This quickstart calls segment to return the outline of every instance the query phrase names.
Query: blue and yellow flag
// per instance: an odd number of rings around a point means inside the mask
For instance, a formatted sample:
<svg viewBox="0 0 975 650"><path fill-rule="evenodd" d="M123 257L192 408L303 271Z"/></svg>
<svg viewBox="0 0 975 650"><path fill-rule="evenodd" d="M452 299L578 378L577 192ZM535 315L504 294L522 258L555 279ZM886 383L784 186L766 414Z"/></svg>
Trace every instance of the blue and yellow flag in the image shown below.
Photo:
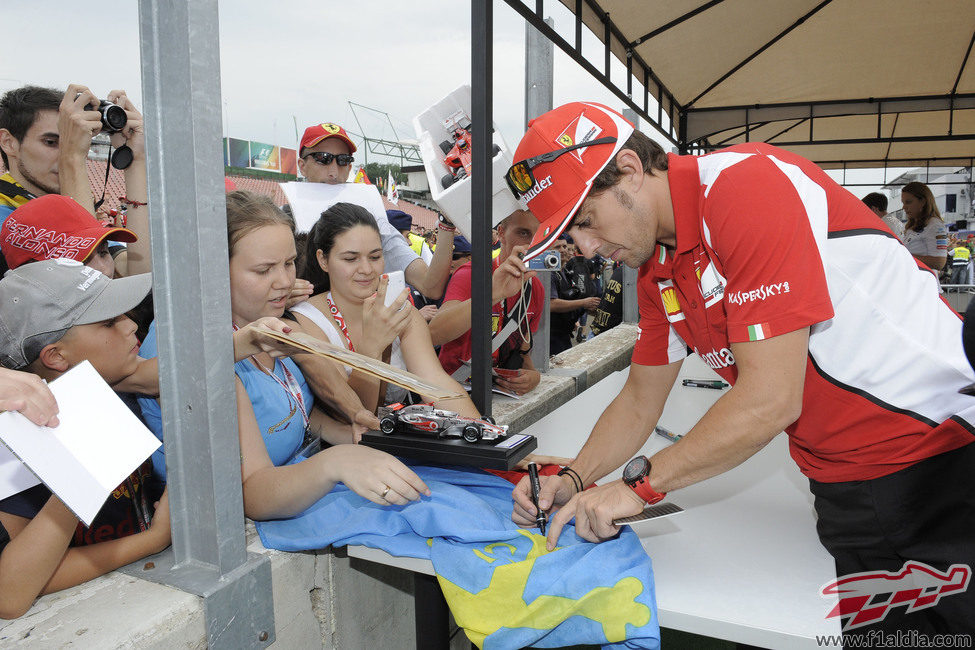
<svg viewBox="0 0 975 650"><path fill-rule="evenodd" d="M416 465L413 469L429 486L433 495L404 506L377 506L340 485L297 518L256 523L265 547L292 551L322 548L328 545L360 544L381 549L395 555L431 559L453 617L477 646L487 649L597 645L614 648L659 648L659 634L651 563L636 535L625 527L618 538L596 545L579 539L570 527L563 532L559 547L548 553L544 538L535 531L521 530L510 521L512 484L485 472Z"/></svg>

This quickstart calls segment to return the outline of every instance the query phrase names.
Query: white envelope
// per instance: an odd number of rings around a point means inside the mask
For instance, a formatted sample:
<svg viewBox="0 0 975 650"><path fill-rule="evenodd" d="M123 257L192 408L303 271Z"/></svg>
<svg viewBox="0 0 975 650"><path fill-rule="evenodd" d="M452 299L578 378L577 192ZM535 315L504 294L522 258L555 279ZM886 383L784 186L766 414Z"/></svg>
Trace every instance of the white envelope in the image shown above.
<svg viewBox="0 0 975 650"><path fill-rule="evenodd" d="M0 440L19 459L88 526L113 490L160 446L160 442L127 407L86 360L49 384L59 406L59 425L55 428L37 426L18 412L0 412ZM0 466L0 490L27 484L23 468L15 469L9 459ZM2 476L14 477L3 481Z"/></svg>

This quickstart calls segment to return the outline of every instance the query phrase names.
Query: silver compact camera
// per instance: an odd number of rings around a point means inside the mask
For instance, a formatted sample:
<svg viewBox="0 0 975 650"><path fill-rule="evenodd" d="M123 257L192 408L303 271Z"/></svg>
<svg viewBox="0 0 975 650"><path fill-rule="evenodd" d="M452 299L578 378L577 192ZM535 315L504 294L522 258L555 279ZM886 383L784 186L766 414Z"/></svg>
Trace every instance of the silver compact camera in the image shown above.
<svg viewBox="0 0 975 650"><path fill-rule="evenodd" d="M546 251L540 255L529 260L527 264L527 269L538 271L555 271L560 270L562 265L560 252L556 251Z"/></svg>

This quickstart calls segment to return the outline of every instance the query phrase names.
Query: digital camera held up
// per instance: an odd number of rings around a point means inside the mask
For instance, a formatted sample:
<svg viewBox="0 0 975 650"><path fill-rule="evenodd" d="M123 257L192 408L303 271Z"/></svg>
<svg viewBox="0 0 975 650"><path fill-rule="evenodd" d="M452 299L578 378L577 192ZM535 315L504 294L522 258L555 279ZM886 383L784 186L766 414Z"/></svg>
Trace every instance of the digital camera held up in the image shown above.
<svg viewBox="0 0 975 650"><path fill-rule="evenodd" d="M124 109L110 101L106 100L100 100L96 108L92 103L85 106L85 111L92 111L96 110L101 114L102 132L112 134L119 132L127 125L127 116Z"/></svg>
<svg viewBox="0 0 975 650"><path fill-rule="evenodd" d="M542 254L528 261L527 266L528 270L543 271L557 271L562 268L561 255L559 251L547 251Z"/></svg>

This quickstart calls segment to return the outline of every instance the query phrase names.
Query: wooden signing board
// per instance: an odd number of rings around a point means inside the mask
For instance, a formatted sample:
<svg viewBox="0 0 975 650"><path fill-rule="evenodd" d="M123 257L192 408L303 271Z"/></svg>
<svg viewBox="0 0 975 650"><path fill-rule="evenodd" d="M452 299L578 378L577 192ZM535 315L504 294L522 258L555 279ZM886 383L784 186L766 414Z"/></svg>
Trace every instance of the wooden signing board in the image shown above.
<svg viewBox="0 0 975 650"><path fill-rule="evenodd" d="M255 326L255 331L289 344L302 351L327 358L434 400L439 400L459 397L465 393L458 391L452 391L428 382L418 376L380 361L335 345L300 332L285 334L263 326Z"/></svg>

